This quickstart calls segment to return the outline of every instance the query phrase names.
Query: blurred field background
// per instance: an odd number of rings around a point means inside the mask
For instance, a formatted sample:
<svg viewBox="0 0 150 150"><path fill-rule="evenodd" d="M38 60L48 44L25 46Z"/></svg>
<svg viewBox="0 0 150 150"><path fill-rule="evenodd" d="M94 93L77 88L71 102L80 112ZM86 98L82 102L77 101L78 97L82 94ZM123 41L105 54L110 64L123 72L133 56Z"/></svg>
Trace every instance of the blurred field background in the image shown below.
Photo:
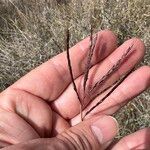
<svg viewBox="0 0 150 150"><path fill-rule="evenodd" d="M61 0L0 0L0 90L3 90L29 71L53 56L61 52L58 47L64 48L64 32L66 25L65 17L69 18L70 22L69 24L71 32L71 45L73 45L90 34L90 21L91 13L95 26L95 32L104 29L110 29L118 35L118 43L120 44L125 40L131 37L139 37L144 41L147 51L144 59L141 65L150 65L150 0L74 0L67 1ZM133 132L141 128L150 126L150 90L149 90L139 96L115 115L120 124L120 131L118 138ZM68 15L66 12L67 8ZM56 41L58 45L55 44Z"/></svg>

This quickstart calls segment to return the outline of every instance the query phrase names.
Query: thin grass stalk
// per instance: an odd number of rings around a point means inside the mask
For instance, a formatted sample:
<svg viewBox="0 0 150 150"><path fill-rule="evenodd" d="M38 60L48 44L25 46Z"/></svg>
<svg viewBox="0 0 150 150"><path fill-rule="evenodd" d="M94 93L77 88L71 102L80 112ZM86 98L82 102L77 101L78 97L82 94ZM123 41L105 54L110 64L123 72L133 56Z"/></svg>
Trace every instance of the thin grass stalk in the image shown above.
<svg viewBox="0 0 150 150"><path fill-rule="evenodd" d="M85 92L87 80L88 80L88 76L91 63L91 61L93 53L92 50L93 52L92 48L93 42L93 29L91 24L91 29L90 40L91 44L90 42L90 49L88 55L87 62L85 67L84 80L83 86L84 88L84 92Z"/></svg>
<svg viewBox="0 0 150 150"><path fill-rule="evenodd" d="M113 87L115 87L113 86L119 82L117 80L114 84L109 86L101 91L99 92L101 93L96 94L94 97L90 98L89 102L83 107L85 107L89 105L92 101L92 99L93 99L101 94L105 92ZM86 97L85 95L84 100Z"/></svg>
<svg viewBox="0 0 150 150"><path fill-rule="evenodd" d="M86 66L85 68L84 81L83 83L84 91L85 92L87 84L88 77L89 75L89 71L91 67L91 64L92 58L96 44L97 39L98 35L96 33L96 36L93 40L93 30L91 27L90 43L91 41L90 48L88 55Z"/></svg>
<svg viewBox="0 0 150 150"><path fill-rule="evenodd" d="M85 68L84 79L83 86L84 92L85 94L87 82L88 78L89 72L91 65L92 58L95 48L98 35L98 34L95 35L97 36L93 38L94 22L93 24L92 14L91 14L90 18L91 22L90 20L91 24L90 35L90 42L89 51L86 64Z"/></svg>
<svg viewBox="0 0 150 150"><path fill-rule="evenodd" d="M99 103L97 103L91 108L86 112L83 118L85 118L85 116L86 116L97 107L111 95L123 81L132 73L134 69L133 69L127 73L122 79L121 78L119 82L118 80L118 84L117 82L114 86L102 99L97 102Z"/></svg>
<svg viewBox="0 0 150 150"><path fill-rule="evenodd" d="M102 84L106 81L108 77L118 69L127 57L131 51L131 50L133 46L134 45L130 46L122 56L112 68L98 81L89 92L88 95L89 93L88 97L89 95L90 99L86 105L83 107L85 107L91 103L92 102L92 98L93 99L104 92L108 89L112 87L114 86L112 85L111 85L105 89L103 90L99 93L92 97L90 97L94 94L94 90L96 93L96 89L100 87L100 84L102 87ZM87 95L85 95L84 99L85 99Z"/></svg>
<svg viewBox="0 0 150 150"><path fill-rule="evenodd" d="M70 41L70 36L69 29L67 29L66 32L66 44L67 56L68 66L71 78L71 80L73 84L74 91L75 91L80 104L80 110L81 120L83 120L82 113L82 102L78 92L77 87L75 83L73 74L71 62L69 49L70 47L70 43L69 45Z"/></svg>
<svg viewBox="0 0 150 150"><path fill-rule="evenodd" d="M127 57L131 51L133 46L133 45L129 47L126 51L117 62L118 63L114 64L110 70L97 82L95 84L89 92L90 94L92 92L97 88L103 84L110 75L118 69Z"/></svg>

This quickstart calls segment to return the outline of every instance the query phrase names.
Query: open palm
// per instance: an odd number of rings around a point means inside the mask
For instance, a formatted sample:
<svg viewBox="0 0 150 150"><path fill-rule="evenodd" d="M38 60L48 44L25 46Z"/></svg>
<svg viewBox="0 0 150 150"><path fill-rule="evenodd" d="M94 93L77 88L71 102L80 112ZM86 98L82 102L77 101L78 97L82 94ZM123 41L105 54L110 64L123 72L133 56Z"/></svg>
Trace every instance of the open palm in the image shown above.
<svg viewBox="0 0 150 150"><path fill-rule="evenodd" d="M80 105L72 85L67 63L66 52L64 52L49 60L49 61L36 68L15 83L0 94L0 146L2 147L39 138L48 138L56 136L66 130L80 122ZM128 48L133 44L134 53L130 55L117 71L114 72L103 85L100 89L104 89L117 81L137 64L143 58L145 50L143 42L141 40L134 38L127 41L119 47L117 49L117 41L115 36L112 32L107 30L108 31L102 31L98 33L98 38L96 43L95 52L92 61L92 66L90 70L88 84L89 87L103 76L117 61ZM101 115L111 115L117 111L130 100L149 87L150 83L150 68L147 66L143 66L135 71L125 79L109 97L101 104L92 111L85 119L91 117L96 114ZM70 49L73 72L78 89L81 96L83 95L83 90L81 86L83 82L83 75L86 62L89 43L89 37L88 37ZM104 93L95 98L83 111L83 114L90 109L104 94Z"/></svg>

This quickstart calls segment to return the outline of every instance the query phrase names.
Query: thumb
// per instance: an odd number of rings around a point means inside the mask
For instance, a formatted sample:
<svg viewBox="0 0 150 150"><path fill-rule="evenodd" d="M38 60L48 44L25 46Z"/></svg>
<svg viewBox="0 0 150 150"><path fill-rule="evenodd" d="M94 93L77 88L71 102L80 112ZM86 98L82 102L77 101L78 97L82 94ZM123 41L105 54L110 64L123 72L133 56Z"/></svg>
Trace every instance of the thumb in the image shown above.
<svg viewBox="0 0 150 150"><path fill-rule="evenodd" d="M77 150L75 149L82 150L102 150L106 148L111 142L117 133L118 129L118 125L116 120L112 117L108 116L103 116L99 117L96 117L86 120L64 132L58 135L57 137L49 139L41 139L33 140L29 142L23 143L25 144L20 144L4 148L6 150L17 150L21 149L28 150L30 149L35 150L42 149L46 150L55 149L66 149Z"/></svg>
<svg viewBox="0 0 150 150"><path fill-rule="evenodd" d="M71 149L76 148L74 149L84 150L82 149L91 150L95 150L105 149L111 142L116 135L118 131L118 124L116 120L113 117L104 115L106 116L97 117L91 118L93 119L86 120L57 136L57 138L61 140L69 145Z"/></svg>

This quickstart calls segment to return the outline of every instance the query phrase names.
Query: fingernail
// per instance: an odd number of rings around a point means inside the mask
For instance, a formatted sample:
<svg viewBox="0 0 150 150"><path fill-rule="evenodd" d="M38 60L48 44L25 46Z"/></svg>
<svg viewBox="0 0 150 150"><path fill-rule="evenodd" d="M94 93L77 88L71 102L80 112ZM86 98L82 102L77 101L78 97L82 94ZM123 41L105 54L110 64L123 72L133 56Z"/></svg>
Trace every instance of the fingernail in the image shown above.
<svg viewBox="0 0 150 150"><path fill-rule="evenodd" d="M116 135L118 131L118 124L115 118L114 118L110 116L104 116L95 121L91 126L92 131L95 136L99 142L101 144L105 144L113 139Z"/></svg>

